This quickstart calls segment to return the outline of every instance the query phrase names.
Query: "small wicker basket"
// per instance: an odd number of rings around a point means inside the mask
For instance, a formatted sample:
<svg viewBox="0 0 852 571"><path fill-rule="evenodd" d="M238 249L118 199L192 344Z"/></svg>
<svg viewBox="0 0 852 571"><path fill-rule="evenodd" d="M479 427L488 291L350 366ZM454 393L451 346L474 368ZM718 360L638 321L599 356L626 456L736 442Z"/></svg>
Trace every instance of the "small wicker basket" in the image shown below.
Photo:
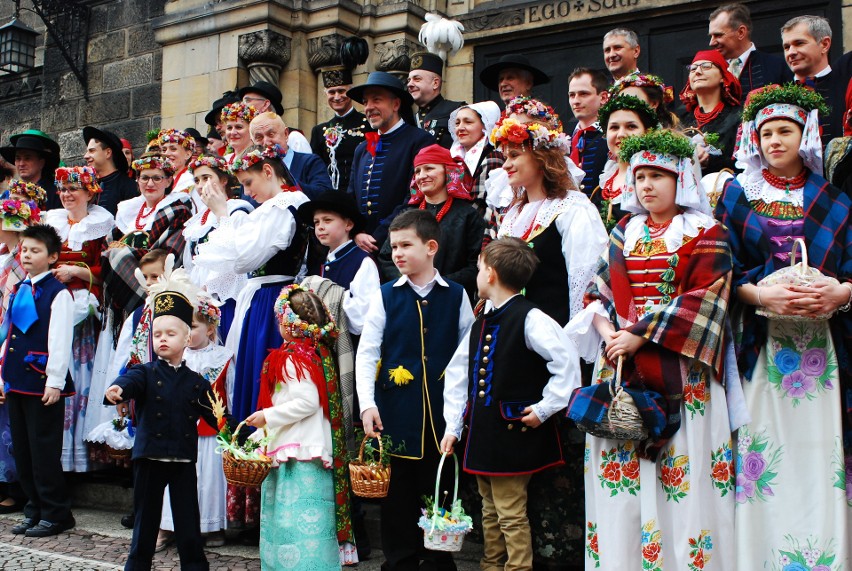
<svg viewBox="0 0 852 571"><path fill-rule="evenodd" d="M123 460L130 459L132 455L132 448L126 449L117 449L110 446L106 444L104 444L107 455L111 458L117 460Z"/></svg>
<svg viewBox="0 0 852 571"><path fill-rule="evenodd" d="M379 462L364 462L364 448L370 437L365 435L359 450L358 459L349 462L351 486L353 493L359 497L372 498L383 498L387 496L391 474L391 466L380 464L383 447L381 438L377 439L379 443Z"/></svg>
<svg viewBox="0 0 852 571"><path fill-rule="evenodd" d="M227 482L236 486L243 487L259 487L272 468L272 458L264 456L257 459L239 459L235 457L228 451L224 451L222 455L224 475ZM232 444L236 443L237 436L245 423L243 420L237 427L233 433L231 440Z"/></svg>
<svg viewBox="0 0 852 571"><path fill-rule="evenodd" d="M638 409L633 399L623 388L621 383L623 356L618 356L617 368L614 380L609 383L609 389L611 397L611 402L606 415L606 419L597 424L582 423L578 421L577 426L580 430L598 437L620 440L644 441L648 436L648 432L644 424Z"/></svg>
<svg viewBox="0 0 852 571"><path fill-rule="evenodd" d="M465 536L471 529L460 531L441 530L435 528L439 517L436 512L429 520L425 528L420 520L424 535L424 548L435 551L456 552L461 550ZM437 510L440 500L440 482L444 461L448 454L443 453L438 466L433 507L433 511ZM453 503L458 499L459 465L457 456L453 455L455 469Z"/></svg>

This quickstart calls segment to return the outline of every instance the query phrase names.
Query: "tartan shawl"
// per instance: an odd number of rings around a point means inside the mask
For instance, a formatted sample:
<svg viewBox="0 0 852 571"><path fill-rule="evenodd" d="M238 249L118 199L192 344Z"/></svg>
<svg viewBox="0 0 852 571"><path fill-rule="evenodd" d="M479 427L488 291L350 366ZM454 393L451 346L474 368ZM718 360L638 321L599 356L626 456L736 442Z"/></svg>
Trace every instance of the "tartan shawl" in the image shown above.
<svg viewBox="0 0 852 571"><path fill-rule="evenodd" d="M843 282L852 280L852 201L849 196L830 184L822 177L811 172L804 187L804 233L810 266ZM726 184L716 208L716 218L729 228L734 264L734 286L750 283L754 284L786 264L774 261L769 242L761 228L758 215L753 211L741 186L735 178ZM734 296L734 309L740 317L741 333L737 349L739 369L746 379L751 378L759 354L767 339L768 319L756 315L754 306L738 303ZM852 346L852 314L838 312L830 321L846 403L846 427L852 427L852 362L849 357Z"/></svg>
<svg viewBox="0 0 852 571"><path fill-rule="evenodd" d="M679 428L683 383L691 360L698 360L712 370L716 379L721 378L724 349L723 341L731 278L731 256L726 231L720 224L705 230L678 250L679 262L675 268L676 289L671 303L638 319L632 295L623 252L624 232L628 216L616 226L610 236L610 245L600 261L596 278L586 293L586 301L600 300L617 330L624 329L648 340L623 367L623 384L638 390L647 389L662 395L665 402L666 426L656 441L645 443L645 453L652 459Z"/></svg>
<svg viewBox="0 0 852 571"><path fill-rule="evenodd" d="M145 288L138 282L134 274L140 258L149 251L157 248L161 248L175 255L175 268L182 266L182 257L185 246L183 227L192 215L189 195L161 208L152 223L147 248L121 247L111 247L102 253L102 275L105 307L113 314L113 342L117 343L120 328L128 315L141 305L146 296ZM114 240L121 240L121 231L116 228L113 232ZM110 322L105 318L104 323Z"/></svg>
<svg viewBox="0 0 852 571"><path fill-rule="evenodd" d="M498 230L497 215L486 202L486 190L485 183L490 172L503 166L505 159L501 152L494 149L489 143L482 155L473 177L472 196L477 210L481 212L486 223L484 241L483 239L482 249L492 240L496 239Z"/></svg>

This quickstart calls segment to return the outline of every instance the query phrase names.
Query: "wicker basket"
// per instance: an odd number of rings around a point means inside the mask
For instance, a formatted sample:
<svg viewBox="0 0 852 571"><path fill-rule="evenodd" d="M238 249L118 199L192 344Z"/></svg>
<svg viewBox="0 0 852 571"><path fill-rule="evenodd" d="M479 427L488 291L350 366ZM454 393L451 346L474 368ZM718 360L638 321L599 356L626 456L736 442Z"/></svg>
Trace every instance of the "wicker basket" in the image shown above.
<svg viewBox="0 0 852 571"><path fill-rule="evenodd" d="M380 463L365 463L363 458L365 445L370 438L366 434L359 448L358 460L349 461L349 468L352 492L357 496L368 498L383 498L387 496L390 482L391 472L390 464L386 466ZM378 437L380 460L383 449L382 439Z"/></svg>
<svg viewBox="0 0 852 571"><path fill-rule="evenodd" d="M577 427L581 430L595 436L617 440L627 440L642 441L648 438L648 432L644 424L638 409L633 399L623 388L621 383L623 356L619 356L614 380L609 383L609 388L612 399L606 415L606 419L597 424L593 424L578 422Z"/></svg>
<svg viewBox="0 0 852 571"><path fill-rule="evenodd" d="M105 444L106 454L111 458L117 460L123 460L130 459L132 455L132 448L126 449L117 449Z"/></svg>
<svg viewBox="0 0 852 571"><path fill-rule="evenodd" d="M266 457L255 459L237 459L229 451L224 451L222 455L224 475L227 482L236 486L243 487L256 487L260 486L272 467L272 458ZM237 427L232 436L231 440L232 444L236 443L237 436L245 422L244 420Z"/></svg>
<svg viewBox="0 0 852 571"><path fill-rule="evenodd" d="M465 536L472 528L462 531L453 531L436 529L436 524L439 516L436 513L424 529L422 519L420 524L424 534L424 547L428 550L450 552L457 552L461 550ZM447 457L447 453L443 453L440 461L438 467L436 479L434 500L433 505L433 510L437 509L440 501L440 480L445 458ZM454 480L454 485L453 504L455 504L458 497L459 467L457 456L453 455L455 469Z"/></svg>

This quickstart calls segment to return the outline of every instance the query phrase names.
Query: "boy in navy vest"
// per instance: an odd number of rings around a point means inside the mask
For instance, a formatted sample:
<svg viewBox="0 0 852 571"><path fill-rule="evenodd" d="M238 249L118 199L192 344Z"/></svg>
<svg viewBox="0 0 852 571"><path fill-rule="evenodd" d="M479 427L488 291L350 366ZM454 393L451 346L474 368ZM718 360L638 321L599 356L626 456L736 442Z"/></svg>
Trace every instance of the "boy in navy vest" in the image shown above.
<svg viewBox="0 0 852 571"><path fill-rule="evenodd" d="M72 353L73 317L73 300L68 290L49 270L57 262L62 240L51 226L34 224L21 233L20 256L21 264L27 275L11 298L2 328L3 344L2 379L5 387L0 393L8 409L13 446L20 482L28 501L24 508L25 520L12 528L12 532L30 537L47 537L75 527L75 522L70 509L70 500L61 466L61 454L65 416L65 397L75 394L69 370Z"/></svg>
<svg viewBox="0 0 852 571"><path fill-rule="evenodd" d="M196 474L197 444L197 424L199 416L217 431L219 427L211 406L212 386L202 376L188 368L182 357L189 342L193 312L197 302L194 288L182 268L149 288L153 315L153 346L157 356L154 361L130 366L106 391L105 403L117 404L131 398L136 402L137 428L132 457L134 464L134 528L131 546L125 570L151 570L162 510L162 500L165 487L169 485L178 551L182 570L205 570L209 568L203 549L204 544L200 529Z"/></svg>
<svg viewBox="0 0 852 571"><path fill-rule="evenodd" d="M480 298L489 300L494 308L477 319L468 338L460 344L446 370L446 382L443 395L446 431L441 443L442 450L451 453L462 432L466 404L469 430L464 457L464 471L475 474L483 501L482 514L484 553L480 566L484 570L533 568L532 542L527 514L527 489L532 473L564 463L554 414L567 406L572 390L580 385L578 353L557 322L519 294L532 275L538 262L531 248L524 242L514 237L490 242L480 257L477 284Z"/></svg>
<svg viewBox="0 0 852 571"><path fill-rule="evenodd" d="M434 215L424 210L405 211L394 219L389 229L394 262L402 275L397 281L384 284L371 301L356 357L356 383L364 429L368 436L389 435L395 445L405 445L391 459L392 474L388 495L381 503L381 528L382 548L387 560L383 568L389 571L415 571L421 569L454 571L456 567L450 554L424 550L422 532L417 526L421 505L421 495L432 495L440 455L439 440L444 433L443 406L443 374L456 345L467 338L474 317L467 296L460 284L444 280L433 266L434 258L439 246L440 229Z"/></svg>

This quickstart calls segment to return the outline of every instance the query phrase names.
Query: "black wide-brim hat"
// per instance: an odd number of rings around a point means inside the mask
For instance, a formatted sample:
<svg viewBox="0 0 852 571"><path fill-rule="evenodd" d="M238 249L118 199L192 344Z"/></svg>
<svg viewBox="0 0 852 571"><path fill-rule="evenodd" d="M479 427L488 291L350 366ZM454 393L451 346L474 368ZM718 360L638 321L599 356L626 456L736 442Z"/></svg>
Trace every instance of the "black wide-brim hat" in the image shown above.
<svg viewBox="0 0 852 571"><path fill-rule="evenodd" d="M362 231L365 225L366 221L364 217L359 210L353 196L345 192L339 191L324 191L317 198L302 204L298 209L298 215L303 222L310 225L312 224L314 214L318 210L335 212L346 218L350 219L353 223L352 234L356 234Z"/></svg>
<svg viewBox="0 0 852 571"><path fill-rule="evenodd" d="M413 99L401 81L391 74L386 72L377 71L370 73L365 83L354 87L347 91L347 96L351 99L363 105L363 97L366 89L372 87L377 87L385 89L389 91L402 100L404 106L410 107L413 103Z"/></svg>
<svg viewBox="0 0 852 571"><path fill-rule="evenodd" d="M250 86L242 88L237 92L240 100L248 93L257 93L261 95L272 103L273 107L278 115L283 115L283 107L282 103L283 97L279 88L268 82L264 81L260 81Z"/></svg>
<svg viewBox="0 0 852 571"><path fill-rule="evenodd" d="M208 138L202 136L200 132L196 129L191 127L183 130L194 138L197 144L201 145L206 147L209 143Z"/></svg>
<svg viewBox="0 0 852 571"><path fill-rule="evenodd" d="M60 160L60 148L58 144L43 133L35 130L29 130L22 133L15 134L10 137L10 146L0 148L0 154L5 160L11 164L15 164L15 155L18 150L30 150L38 153L45 157L45 167L42 176L48 175L52 178L54 170L58 167Z"/></svg>
<svg viewBox="0 0 852 571"><path fill-rule="evenodd" d="M227 105L238 102L242 99L233 91L225 92L222 97L214 102L210 111L205 116L205 123L214 128L220 117L222 109Z"/></svg>
<svg viewBox="0 0 852 571"><path fill-rule="evenodd" d="M91 126L83 127L83 140L86 145L91 139L95 139L104 144L112 150L112 158L117 171L125 173L128 169L128 163L123 151L123 146L119 137L111 132L101 130Z"/></svg>
<svg viewBox="0 0 852 571"><path fill-rule="evenodd" d="M503 56L495 63L488 66L481 72L479 77L481 82L488 88L494 91L498 91L499 75L502 70L513 68L520 69L532 72L534 85L547 84L550 80L549 76L539 69L531 65L527 57L521 54L508 54Z"/></svg>

